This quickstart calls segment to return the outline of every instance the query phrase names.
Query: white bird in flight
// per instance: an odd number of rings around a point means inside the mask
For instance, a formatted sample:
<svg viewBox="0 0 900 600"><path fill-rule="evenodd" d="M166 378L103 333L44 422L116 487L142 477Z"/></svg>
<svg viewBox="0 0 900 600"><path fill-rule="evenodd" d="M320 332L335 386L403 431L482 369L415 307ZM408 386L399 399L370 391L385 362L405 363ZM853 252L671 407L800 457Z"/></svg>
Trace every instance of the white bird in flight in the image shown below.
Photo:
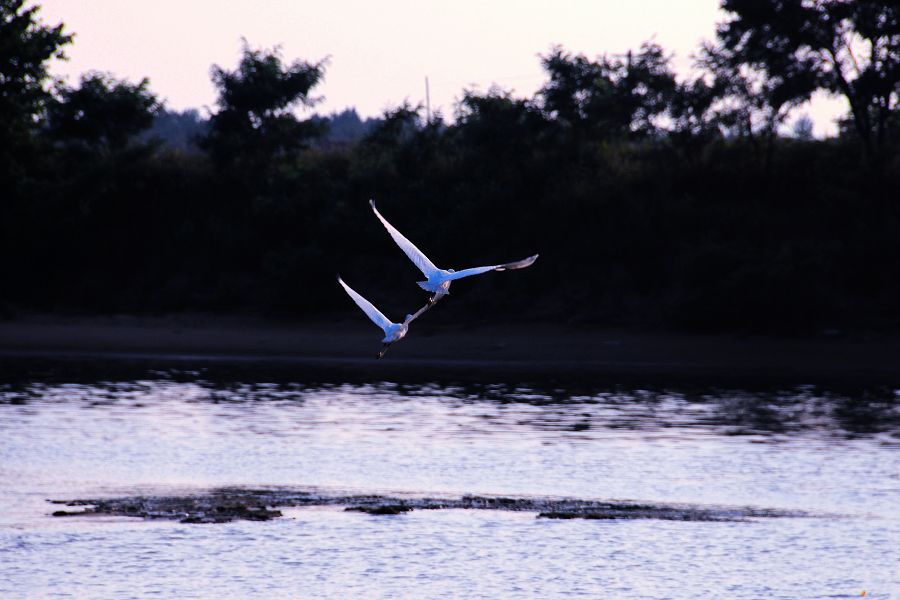
<svg viewBox="0 0 900 600"><path fill-rule="evenodd" d="M370 200L370 204L375 214L400 248L426 277L426 281L417 282L421 288L435 294L429 299L427 307L432 305L449 293L450 283L454 280L491 271L504 271L524 268L532 265L540 255L536 254L521 260L503 264L470 268L459 271L439 269L413 244L386 220L375 207L374 200Z"/></svg>
<svg viewBox="0 0 900 600"><path fill-rule="evenodd" d="M338 275L337 279L346 292L374 323L384 331L385 335L383 341L383 346L376 356L382 358L390 345L402 339L407 333L409 324L427 310L429 305L425 305L415 313L411 315L408 314L402 323L393 323L388 319L372 304L349 286Z"/></svg>

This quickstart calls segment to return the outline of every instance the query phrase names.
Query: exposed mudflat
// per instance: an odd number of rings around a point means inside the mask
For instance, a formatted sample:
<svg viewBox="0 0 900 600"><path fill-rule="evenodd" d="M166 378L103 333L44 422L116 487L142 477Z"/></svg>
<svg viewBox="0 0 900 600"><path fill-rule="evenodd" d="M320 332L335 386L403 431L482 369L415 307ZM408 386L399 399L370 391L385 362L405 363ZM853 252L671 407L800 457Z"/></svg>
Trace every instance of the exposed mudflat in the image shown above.
<svg viewBox="0 0 900 600"><path fill-rule="evenodd" d="M284 516L278 508L322 506L344 506L346 511L355 511L376 515L399 515L410 511L452 509L534 512L540 518L567 519L649 519L722 522L743 521L753 518L808 517L813 515L800 511L789 511L751 507L731 507L666 504L611 500L607 501L566 498L465 495L458 497L409 497L382 495L326 494L317 491L286 489L218 489L208 493L177 496L132 496L119 498L51 500L53 504L62 504L79 510L58 510L52 513L55 517L98 515L175 520L185 523L223 523L235 520L264 521Z"/></svg>

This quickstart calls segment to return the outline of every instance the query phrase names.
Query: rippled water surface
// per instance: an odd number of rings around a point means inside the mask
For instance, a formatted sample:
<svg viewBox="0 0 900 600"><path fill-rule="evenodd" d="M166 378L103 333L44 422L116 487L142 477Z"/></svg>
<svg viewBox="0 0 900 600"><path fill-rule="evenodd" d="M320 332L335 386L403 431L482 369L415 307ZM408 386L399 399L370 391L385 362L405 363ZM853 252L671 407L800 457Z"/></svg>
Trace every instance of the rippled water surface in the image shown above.
<svg viewBox="0 0 900 600"><path fill-rule="evenodd" d="M900 598L900 393L887 388L841 392L808 387L763 391L489 383L472 385L370 383L366 384L209 381L199 372L153 371L141 379L69 383L34 381L0 385L0 598L237 597L312 598L546 597L671 598L836 598L847 597ZM416 511L395 517L343 512L339 507L291 509L278 521L198 525L108 517L50 517L49 499L202 491L221 486L292 486L363 492L553 496L799 509L817 516L714 523L649 520L628 521L544 520L531 513L491 511Z"/></svg>

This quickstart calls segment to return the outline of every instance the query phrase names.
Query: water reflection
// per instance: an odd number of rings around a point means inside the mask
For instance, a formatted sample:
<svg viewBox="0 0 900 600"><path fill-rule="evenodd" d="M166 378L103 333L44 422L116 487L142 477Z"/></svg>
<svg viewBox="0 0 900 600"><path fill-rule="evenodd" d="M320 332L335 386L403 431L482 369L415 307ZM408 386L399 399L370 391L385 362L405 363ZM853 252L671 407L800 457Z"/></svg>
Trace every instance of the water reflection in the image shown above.
<svg viewBox="0 0 900 600"><path fill-rule="evenodd" d="M852 439L860 437L876 437L883 444L900 444L900 391L885 387L840 391L807 386L776 390L631 388L620 386L591 388L580 384L569 387L494 383L435 383L409 384L389 382L353 384L337 383L261 382L214 381L202 378L202 371L156 371L149 373L152 378L129 381L100 381L92 383L32 383L0 384L0 404L19 406L24 411L45 404L65 403L89 409L109 407L138 409L163 403L195 403L221 405L223 415L239 415L262 403L269 409L280 406L296 409L312 403L315 410L305 412L306 425L342 421L345 428L355 426L387 430L394 428L431 428L431 433L458 436L509 433L523 428L541 432L570 432L589 437L599 432L636 431L660 435L668 433L759 437L769 441L798 436ZM421 418L429 411L448 415L454 426L444 429L439 421ZM352 405L364 409L354 417L342 409Z"/></svg>
<svg viewBox="0 0 900 600"><path fill-rule="evenodd" d="M851 588L872 590L875 598L896 586L899 490L896 465L900 395L892 388L841 389L806 386L769 389L602 382L379 382L249 370L228 374L205 369L112 372L86 366L84 371L49 368L42 374L8 378L0 386L0 597L52 596L89 588L101 597L220 595L224 597L293 597L300 588L320 597L383 597L504 596L511 580L558 581L557 596L569 595L580 580L586 597L628 596L672 597L672 590L728 590L727 597L836 597ZM419 511L391 518L336 511L300 510L280 521L202 526L49 517L47 500L186 493L236 486L336 490L353 494L539 496L681 504L763 507L840 516L826 519L787 518L755 523L549 521L498 513ZM372 565L394 570L388 579L371 576ZM522 597L547 596L537 585ZM246 565L267 565L265 578Z"/></svg>

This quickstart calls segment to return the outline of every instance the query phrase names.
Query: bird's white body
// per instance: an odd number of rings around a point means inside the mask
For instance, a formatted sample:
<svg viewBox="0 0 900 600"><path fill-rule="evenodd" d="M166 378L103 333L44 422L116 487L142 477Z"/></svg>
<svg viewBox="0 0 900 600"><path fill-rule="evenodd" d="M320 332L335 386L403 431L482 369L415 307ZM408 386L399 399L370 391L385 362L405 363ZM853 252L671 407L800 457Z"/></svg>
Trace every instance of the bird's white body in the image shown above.
<svg viewBox="0 0 900 600"><path fill-rule="evenodd" d="M417 282L421 288L434 294L429 303L434 303L449 293L450 284L454 280L491 271L501 271L519 269L530 266L538 258L537 254L522 260L509 263L470 268L459 271L439 269L413 244L386 220L375 207L374 201L370 199L370 204L376 216L382 223L395 242L425 276L427 280Z"/></svg>
<svg viewBox="0 0 900 600"><path fill-rule="evenodd" d="M385 335L381 342L388 343L393 343L403 338L408 333L408 324L405 322L401 323L391 323L384 329Z"/></svg>
<svg viewBox="0 0 900 600"><path fill-rule="evenodd" d="M439 296L449 295L450 278L449 280L447 275L450 275L450 271L438 270L434 277L430 277L429 280L417 282L420 287L425 290L434 293Z"/></svg>

